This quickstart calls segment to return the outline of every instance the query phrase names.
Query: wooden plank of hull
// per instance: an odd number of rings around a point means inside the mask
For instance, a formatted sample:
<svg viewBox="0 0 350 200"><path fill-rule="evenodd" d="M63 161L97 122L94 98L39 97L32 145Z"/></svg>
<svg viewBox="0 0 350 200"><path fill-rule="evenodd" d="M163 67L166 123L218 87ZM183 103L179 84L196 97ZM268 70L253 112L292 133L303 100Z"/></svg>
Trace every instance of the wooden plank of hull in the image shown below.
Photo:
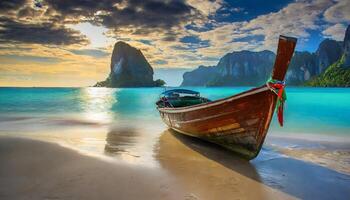
<svg viewBox="0 0 350 200"><path fill-rule="evenodd" d="M231 97L208 103L183 108L175 109L160 108L158 109L163 120L169 127L181 133L200 138L216 143L228 149L240 154L249 159L256 157L260 150L268 130L273 114L276 101L276 95L264 86Z"/></svg>

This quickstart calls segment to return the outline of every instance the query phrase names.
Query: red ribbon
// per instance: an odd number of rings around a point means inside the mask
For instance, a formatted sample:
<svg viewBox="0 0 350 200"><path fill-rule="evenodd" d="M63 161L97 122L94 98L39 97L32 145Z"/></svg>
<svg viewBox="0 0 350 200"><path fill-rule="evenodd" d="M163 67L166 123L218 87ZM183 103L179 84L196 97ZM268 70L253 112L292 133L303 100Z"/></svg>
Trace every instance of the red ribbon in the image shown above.
<svg viewBox="0 0 350 200"><path fill-rule="evenodd" d="M274 89L278 89L277 97L278 99L276 105L277 109L277 113L279 124L283 127L283 119L284 103L285 99L286 101L285 88L285 84L283 83L271 83L270 81L269 86L272 87Z"/></svg>

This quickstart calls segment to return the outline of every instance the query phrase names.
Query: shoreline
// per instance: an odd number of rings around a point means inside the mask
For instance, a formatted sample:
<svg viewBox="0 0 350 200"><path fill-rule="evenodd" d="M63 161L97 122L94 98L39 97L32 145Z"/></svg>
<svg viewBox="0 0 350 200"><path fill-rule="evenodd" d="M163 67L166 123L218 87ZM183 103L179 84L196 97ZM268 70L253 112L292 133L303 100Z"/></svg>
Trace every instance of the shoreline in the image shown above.
<svg viewBox="0 0 350 200"><path fill-rule="evenodd" d="M207 179L213 176L222 178L223 185L241 185L241 190L245 190L245 183L237 177L245 177L283 193L299 199L346 199L350 194L350 175L344 174L328 168L281 154L271 149L263 148L259 156L255 159L248 162L233 155L228 151L214 144L203 141L182 135L165 131L160 140L165 144L160 143L160 162L167 168L188 180L195 179L199 180L203 179L209 186L211 184L217 186L216 182ZM195 170L187 167L186 163L194 167L199 167ZM189 186L195 187L195 184L189 182ZM162 147L168 149L169 152L162 150ZM267 199L277 199L274 197L267 197ZM184 170L188 174L183 176ZM225 191L225 189L218 188L218 190ZM247 192L252 192L247 187ZM167 160L170 156L172 160ZM168 161L163 163L162 160Z"/></svg>
<svg viewBox="0 0 350 200"><path fill-rule="evenodd" d="M105 160L80 154L73 150L65 148L54 143L40 141L29 139L8 137L0 136L0 161L5 164L0 165L0 197L7 199L19 199L23 198L30 199L118 199L181 199L189 200L200 199L217 199L204 197L202 192L209 189L204 186L198 185L201 189L200 191L190 189L170 171L158 168L154 169L126 164L117 162L106 162ZM262 191L264 195L270 197L289 199L294 199L288 195L269 187L251 180L244 178L249 185L249 190ZM232 193L238 198L243 198L254 199L257 195L247 194L243 194L237 190ZM231 199L231 197L226 196L222 196L222 199Z"/></svg>
<svg viewBox="0 0 350 200"><path fill-rule="evenodd" d="M303 161L308 162L328 168L344 174L350 175L350 141L339 138L333 137L328 138L326 137L320 138L310 137L313 135L306 135L303 134L299 135L288 135L278 136L274 135L267 137L263 148L269 148L291 158Z"/></svg>
<svg viewBox="0 0 350 200"><path fill-rule="evenodd" d="M0 160L2 164L0 166L0 198L9 199L106 199L178 199L185 193L166 172L147 168L140 168L122 163L110 162L80 154L73 150L51 143L28 139L20 138L5 137L0 136Z"/></svg>
<svg viewBox="0 0 350 200"><path fill-rule="evenodd" d="M305 144L307 142L305 141L312 142L331 143L346 144L350 144L350 139L347 135L343 134L329 135L330 134L318 133L296 133L290 132L292 133L286 133L282 132L282 133L271 132L267 135L271 138L281 139L294 140L304 141ZM350 146L347 147L350 149Z"/></svg>
<svg viewBox="0 0 350 200"><path fill-rule="evenodd" d="M10 128L6 131L0 129L0 136L11 137L25 138L56 143L64 147L72 149L86 155L98 157L110 158L111 157L104 154L108 138L112 139L111 144L118 145L118 139L129 141L131 146L139 145L148 147L145 151L152 151L152 144L147 144L143 142L136 144L132 142L134 136L141 137L136 140L146 140L154 144L153 140L157 140L161 133L152 134L151 139L149 133L154 131L159 132L165 129L153 125L144 129L122 126L115 124L110 128L104 125L91 123L85 120L79 121L70 121L66 127L58 127L61 129L48 131L48 127L53 123L58 123L54 117L54 122L43 122L50 124L36 130L27 129L30 124L23 127L26 131L15 131L18 127ZM324 135L320 136L315 134L301 134L269 133L264 143L263 149L269 148L286 156L304 161L310 162L350 175L350 141L347 137L343 137ZM64 124L68 119L63 120ZM140 154L135 157L142 157ZM122 138L117 137L122 134ZM72 127L67 126L73 124ZM129 156L133 156L131 152ZM120 148L116 147L117 151ZM61 125L61 121L58 121ZM112 151L114 151L112 146Z"/></svg>
<svg viewBox="0 0 350 200"><path fill-rule="evenodd" d="M285 199L306 198L329 199L334 198L343 199L350 194L350 176L335 171L321 166L287 157L273 151L264 149L261 156L250 162L242 160L215 145L173 133L169 131L163 131L154 150L156 159L160 162L160 167L153 168L122 162L110 162L99 157L92 157L72 149L56 144L22 137L0 136L0 162L5 164L0 166L0 197L13 199L26 197L30 199L51 198L76 199L78 198L91 199L101 198L106 199L190 199L232 199L233 196L240 199ZM328 188L323 190L318 188Z"/></svg>

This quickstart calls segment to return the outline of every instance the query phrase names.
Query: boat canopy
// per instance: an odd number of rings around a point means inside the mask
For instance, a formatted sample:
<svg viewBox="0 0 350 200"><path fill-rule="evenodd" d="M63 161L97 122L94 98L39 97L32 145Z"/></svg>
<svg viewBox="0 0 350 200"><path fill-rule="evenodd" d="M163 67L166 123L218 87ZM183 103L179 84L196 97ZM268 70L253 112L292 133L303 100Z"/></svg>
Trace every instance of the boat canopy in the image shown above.
<svg viewBox="0 0 350 200"><path fill-rule="evenodd" d="M167 96L172 96L174 94L186 94L197 95L201 94L198 92L186 89L171 89L173 90L168 90L162 93L162 95Z"/></svg>

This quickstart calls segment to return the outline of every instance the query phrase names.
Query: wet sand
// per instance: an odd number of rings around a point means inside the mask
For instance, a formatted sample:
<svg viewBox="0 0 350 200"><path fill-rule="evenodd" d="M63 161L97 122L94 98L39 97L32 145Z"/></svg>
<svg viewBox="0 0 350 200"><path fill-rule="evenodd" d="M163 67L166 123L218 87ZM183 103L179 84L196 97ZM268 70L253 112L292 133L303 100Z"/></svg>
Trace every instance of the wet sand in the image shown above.
<svg viewBox="0 0 350 200"><path fill-rule="evenodd" d="M286 199L290 198L309 199L347 199L350 195L350 176L332 169L286 156L269 148L264 147L257 158L249 162L238 157L216 145L186 136L170 131L165 131L160 138L159 149L159 160L164 167L176 175L187 187L201 195L204 198L213 199L221 194L224 199L235 199L237 194L241 194L247 199Z"/></svg>
<svg viewBox="0 0 350 200"><path fill-rule="evenodd" d="M230 186L226 179L221 176L226 173L222 173L218 176L214 174L208 179L201 179L191 180L191 176L185 172L182 174L178 174L160 168L150 168L138 166L86 156L70 149L65 148L53 143L39 141L21 138L12 138L2 136L0 139L0 159L1 163L0 170L0 199L190 199L255 199L259 197L261 199L269 199L272 197L290 199L290 196L264 185L244 177L232 177L228 180L236 183ZM170 159L169 162L165 161L166 164L179 163L170 157L162 155L161 158ZM221 185L222 189L218 190L218 187L210 188L213 181L217 187ZM187 162L185 169L193 169L191 165L187 166ZM177 142L170 138L171 142ZM178 159L180 164L184 162ZM188 176L188 180L182 178ZM197 187L191 187L192 183ZM241 184L245 185L241 190ZM172 167L178 168L176 164ZM205 165L208 163L201 163Z"/></svg>
<svg viewBox="0 0 350 200"><path fill-rule="evenodd" d="M259 176L252 165L248 162L239 158L224 150L216 146L193 138L187 137L171 131L165 131L160 138L158 149L158 159L163 167L180 180L181 183L192 192L194 199L282 199L293 199L293 196L287 194L259 182Z"/></svg>
<svg viewBox="0 0 350 200"><path fill-rule="evenodd" d="M310 162L339 172L345 174L350 175L350 142L348 138L338 138L340 137L327 138L316 140L314 136L312 140L311 140L310 136L304 136L299 134L299 137L284 137L278 136L268 137L267 141L265 141L265 146L269 146L276 151L280 153L299 160L304 161Z"/></svg>
<svg viewBox="0 0 350 200"><path fill-rule="evenodd" d="M181 199L183 194L179 188L174 184L174 180L161 170L155 170L133 166L115 162L109 162L80 154L70 149L67 149L56 144L20 138L0 137L0 199L72 199Z"/></svg>
<svg viewBox="0 0 350 200"><path fill-rule="evenodd" d="M0 199L190 199L295 199L346 199L350 194L350 176L322 166L287 157L272 150L264 149L256 160L247 162L215 145L165 130L160 136L153 150L155 159L159 163L158 167L123 162L119 159L105 159L84 155L71 149L60 146L54 143L38 141L29 139L0 136ZM113 132L107 135L105 153L110 154L115 151L119 153L127 150L112 148L131 141L124 135ZM138 138L134 136L134 140Z"/></svg>

